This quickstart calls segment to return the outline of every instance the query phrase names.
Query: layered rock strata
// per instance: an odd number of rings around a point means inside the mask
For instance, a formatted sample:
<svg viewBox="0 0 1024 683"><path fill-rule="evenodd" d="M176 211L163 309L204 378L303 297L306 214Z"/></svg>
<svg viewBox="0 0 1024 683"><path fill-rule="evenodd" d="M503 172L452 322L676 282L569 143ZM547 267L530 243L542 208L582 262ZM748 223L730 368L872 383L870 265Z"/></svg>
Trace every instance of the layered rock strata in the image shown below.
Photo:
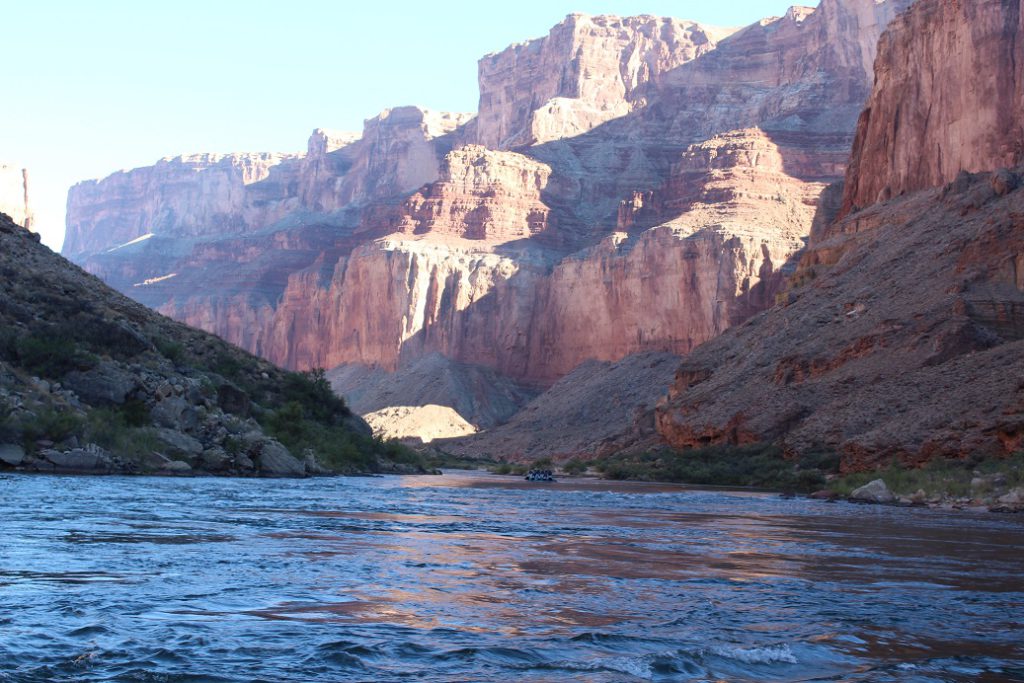
<svg viewBox="0 0 1024 683"><path fill-rule="evenodd" d="M399 373L424 358L438 353L456 362L485 367L519 384L548 387L586 360L614 361L639 352L684 354L771 304L813 224L817 196L825 183L841 178L858 113L868 95L874 44L883 27L909 0L824 0L816 11L798 9L733 33L669 19L571 16L546 37L484 58L480 65L481 101L477 118L403 108L368 121L361 138L315 131L306 154L279 159L254 182L217 180L234 161L190 172L190 188L167 184L184 199L204 187L230 187L231 206L217 204L178 211L147 207L140 195L124 198L123 226L107 213L128 178L116 177L72 190L67 253L138 300L290 368L356 364ZM152 168L127 173L144 179ZM178 199L156 202L173 210Z"/></svg>
<svg viewBox="0 0 1024 683"><path fill-rule="evenodd" d="M1013 0L957 0L948 2L923 1L897 20L880 42L875 90L859 121L852 162L847 178L844 211L854 210L910 192L951 182L961 171L975 172L1019 164L1024 158L1024 20L1019 3Z"/></svg>
<svg viewBox="0 0 1024 683"><path fill-rule="evenodd" d="M922 0L891 27L876 65L876 87L862 121L841 207L832 191L823 205L849 212L864 203L873 205L817 227L783 304L697 349L679 368L670 396L658 410L658 430L672 445L683 448L722 443L779 442L795 453L826 449L840 453L844 470L866 469L897 460L914 465L936 457L998 456L1019 451L1024 441L1024 355L1024 281L1021 277L1024 197L1020 167L971 175L958 169L996 167L1013 158L1021 135L995 107L1017 89L1015 67L1004 57L1019 50L1020 1L947 2ZM978 71L979 61L993 65Z"/></svg>

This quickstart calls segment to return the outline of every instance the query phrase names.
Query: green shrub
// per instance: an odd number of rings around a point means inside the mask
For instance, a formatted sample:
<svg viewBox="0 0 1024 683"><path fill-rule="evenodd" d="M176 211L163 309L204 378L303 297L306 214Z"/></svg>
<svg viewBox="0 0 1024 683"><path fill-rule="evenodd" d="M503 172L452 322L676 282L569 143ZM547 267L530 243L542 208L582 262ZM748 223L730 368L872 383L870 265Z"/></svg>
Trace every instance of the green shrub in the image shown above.
<svg viewBox="0 0 1024 683"><path fill-rule="evenodd" d="M562 466L562 470L569 475L579 475L585 473L588 469L588 464L579 458L573 458L567 462Z"/></svg>
<svg viewBox="0 0 1024 683"><path fill-rule="evenodd" d="M11 426L20 435L24 446L27 451L34 451L36 442L42 440L60 442L74 435L81 435L83 431L85 422L78 414L48 407L37 410L34 414L26 414Z"/></svg>
<svg viewBox="0 0 1024 683"><path fill-rule="evenodd" d="M342 424L311 418L302 404L293 399L277 410L267 412L261 416L261 421L267 433L285 445L294 454L298 455L309 449L314 453L322 465L337 472L350 473L373 471L378 469L378 458L412 465L422 469L424 465L422 458L412 450L394 440L386 442L358 434Z"/></svg>
<svg viewBox="0 0 1024 683"><path fill-rule="evenodd" d="M18 360L18 351L17 351L19 336L15 329L5 328L0 328L0 359L10 361L14 361Z"/></svg>
<svg viewBox="0 0 1024 683"><path fill-rule="evenodd" d="M210 369L217 374L231 380L239 380L242 374L243 365L235 355L223 351L217 354L210 365Z"/></svg>
<svg viewBox="0 0 1024 683"><path fill-rule="evenodd" d="M128 399L120 408L120 412L126 425L132 427L142 427L148 425L150 421L150 412L145 402L139 399Z"/></svg>
<svg viewBox="0 0 1024 683"><path fill-rule="evenodd" d="M162 338L155 339L155 345L158 351L166 358L175 364L180 364L184 358L185 354L185 347L180 343L175 342Z"/></svg>
<svg viewBox="0 0 1024 683"><path fill-rule="evenodd" d="M595 467L605 478L619 480L642 480L678 482L697 485L754 487L795 491L813 491L825 485L825 475L833 472L838 465L838 458L832 453L816 453L804 460L792 460L785 458L781 448L768 444L755 444L746 446L714 446L698 449L678 451L665 449L634 456L608 458L595 463Z"/></svg>
<svg viewBox="0 0 1024 683"><path fill-rule="evenodd" d="M1008 489L1024 485L1024 454L1016 454L1007 458L975 459L956 460L952 459L937 459L915 469L895 463L882 470L855 473L843 476L830 483L829 488L840 495L848 495L854 490L875 479L882 478L891 491L898 495L912 495L922 489L927 495L945 495L957 497L968 497L972 495L971 481L978 475L1002 475Z"/></svg>
<svg viewBox="0 0 1024 683"><path fill-rule="evenodd" d="M335 422L351 414L343 399L334 393L323 369L319 368L306 372L298 373L290 372L285 374L280 389L284 401L298 403L307 418L320 421Z"/></svg>
<svg viewBox="0 0 1024 683"><path fill-rule="evenodd" d="M94 443L117 455L134 460L144 454L160 448L154 430L134 425L129 421L132 414L119 407L95 408L87 414L83 437L85 441Z"/></svg>
<svg viewBox="0 0 1024 683"><path fill-rule="evenodd" d="M75 370L85 370L95 366L97 359L79 348L71 338L58 332L51 333L33 333L18 339L16 343L16 351L19 362L28 371L41 377L58 379Z"/></svg>

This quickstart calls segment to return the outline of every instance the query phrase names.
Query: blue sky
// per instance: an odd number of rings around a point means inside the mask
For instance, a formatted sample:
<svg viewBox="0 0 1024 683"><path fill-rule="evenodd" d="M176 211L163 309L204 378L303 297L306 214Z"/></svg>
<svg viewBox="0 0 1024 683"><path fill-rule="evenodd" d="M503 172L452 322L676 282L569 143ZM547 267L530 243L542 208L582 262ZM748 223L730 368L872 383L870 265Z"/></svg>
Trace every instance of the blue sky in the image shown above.
<svg viewBox="0 0 1024 683"><path fill-rule="evenodd" d="M394 0L352 3L315 0L282 0L141 2L122 0L0 0L5 60L2 80L7 97L0 111L0 160L28 166L37 225L46 243L56 249L62 241L66 190L73 182L151 163L163 156L200 151L300 151L314 127L361 131L362 121L387 107L411 104L448 111L476 111L476 59L509 44L540 36L570 12L675 16L720 26L739 26L785 12L790 2L771 0L522 0L510 3Z"/></svg>

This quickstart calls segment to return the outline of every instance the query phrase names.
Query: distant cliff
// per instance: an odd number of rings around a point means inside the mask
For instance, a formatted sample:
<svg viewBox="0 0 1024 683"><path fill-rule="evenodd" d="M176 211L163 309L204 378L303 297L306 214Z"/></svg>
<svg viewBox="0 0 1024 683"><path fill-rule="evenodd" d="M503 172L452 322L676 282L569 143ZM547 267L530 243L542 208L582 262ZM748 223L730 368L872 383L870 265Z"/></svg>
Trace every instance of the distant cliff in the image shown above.
<svg viewBox="0 0 1024 683"><path fill-rule="evenodd" d="M32 212L29 200L28 170L0 162L0 213L6 214L17 224L32 230Z"/></svg>
<svg viewBox="0 0 1024 683"><path fill-rule="evenodd" d="M897 460L913 465L941 456L968 458L1011 454L1024 448L1024 238L1024 168L1001 168L1019 163L1021 0L921 0L891 26L881 41L873 93L861 119L843 199L836 187L827 194L823 214L780 305L695 350L680 366L670 395L657 411L658 430L675 447L775 442L795 453L830 451L840 453L844 470L869 469ZM842 204L849 214L832 224L827 220Z"/></svg>

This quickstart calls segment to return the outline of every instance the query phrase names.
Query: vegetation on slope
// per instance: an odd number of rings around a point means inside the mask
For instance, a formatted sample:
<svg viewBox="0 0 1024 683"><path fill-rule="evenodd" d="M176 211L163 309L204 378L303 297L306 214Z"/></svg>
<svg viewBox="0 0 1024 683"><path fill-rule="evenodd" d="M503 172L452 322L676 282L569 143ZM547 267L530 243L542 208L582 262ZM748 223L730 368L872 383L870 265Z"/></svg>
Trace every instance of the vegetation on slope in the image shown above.
<svg viewBox="0 0 1024 683"><path fill-rule="evenodd" d="M327 472L424 471L420 458L404 447L374 439L367 425L333 394L323 372L297 373L284 371L218 339L165 318L119 294L31 239L31 235L0 214L0 444L22 449L20 467L45 471L66 469L129 472L196 470L224 474L299 474Z"/></svg>

